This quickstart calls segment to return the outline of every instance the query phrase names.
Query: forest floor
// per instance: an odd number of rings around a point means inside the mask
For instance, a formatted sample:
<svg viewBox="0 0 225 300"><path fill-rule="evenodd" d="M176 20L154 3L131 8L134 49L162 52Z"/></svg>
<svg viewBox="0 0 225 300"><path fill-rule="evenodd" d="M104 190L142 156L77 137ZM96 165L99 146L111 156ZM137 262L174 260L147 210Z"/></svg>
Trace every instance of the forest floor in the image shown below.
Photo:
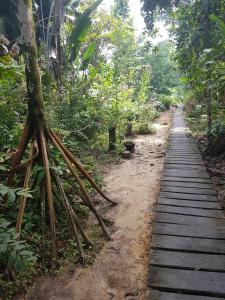
<svg viewBox="0 0 225 300"><path fill-rule="evenodd" d="M57 277L43 277L38 279L25 298L31 300L103 300L113 299L116 300L142 300L146 299L148 266L150 243L152 218L155 204L160 188L160 180L166 148L166 143L171 123L171 112L164 112L155 122L156 133L152 135L139 135L133 138L136 144L136 151L132 158L128 160L122 159L119 164L112 164L104 166L104 175L105 189L108 195L113 199L118 201L119 205L104 210L104 217L108 218L114 222L112 237L111 241L105 243L101 251L97 254L96 259L93 264L84 268L77 266L73 274L63 274Z"/></svg>

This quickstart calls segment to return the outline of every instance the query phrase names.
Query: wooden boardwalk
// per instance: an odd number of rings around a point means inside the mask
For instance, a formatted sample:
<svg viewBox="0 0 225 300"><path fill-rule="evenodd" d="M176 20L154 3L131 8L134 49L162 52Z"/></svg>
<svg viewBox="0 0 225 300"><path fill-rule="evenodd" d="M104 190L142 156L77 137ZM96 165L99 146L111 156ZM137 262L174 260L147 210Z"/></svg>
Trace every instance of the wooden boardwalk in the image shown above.
<svg viewBox="0 0 225 300"><path fill-rule="evenodd" d="M175 111L164 168L164 172L161 182L161 190L156 209L153 230L153 237L151 243L150 267L148 284L151 290L147 300L205 300L225 298L225 219L210 179L207 173L199 151L191 138L187 136L182 110L180 108Z"/></svg>

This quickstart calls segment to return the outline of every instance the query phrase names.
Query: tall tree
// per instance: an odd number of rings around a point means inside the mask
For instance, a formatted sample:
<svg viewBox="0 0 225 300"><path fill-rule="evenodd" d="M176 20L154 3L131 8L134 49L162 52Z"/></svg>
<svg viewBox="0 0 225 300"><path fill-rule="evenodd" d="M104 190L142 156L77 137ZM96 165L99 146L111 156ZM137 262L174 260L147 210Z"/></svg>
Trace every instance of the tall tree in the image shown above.
<svg viewBox="0 0 225 300"><path fill-rule="evenodd" d="M43 165L45 172L45 178L44 185L46 193L46 198L48 205L50 224L50 228L52 244L52 260L55 261L57 253L56 244L56 221L54 205L54 199L52 189L53 183L58 189L61 199L68 215L68 219L73 230L74 237L79 248L81 257L84 258L82 246L78 232L79 232L86 242L90 244L90 242L86 236L77 218L75 213L66 196L58 174L52 168L56 163L52 154L52 148L56 148L60 152L65 164L80 188L82 198L95 215L99 222L106 237L110 238L102 218L96 209L91 200L86 189L79 176L77 171L79 171L104 198L111 203L115 205L115 202L109 199L100 189L81 164L62 143L55 133L50 129L45 115L42 89L39 66L38 64L34 25L32 9L32 0L18 0L17 12L17 16L20 27L20 36L19 43L24 55L26 79L27 83L28 105L28 114L27 119L21 139L18 146L18 150L13 158L12 168L9 173L7 181L7 185L12 185L15 174L21 166L26 166L26 173L24 183L25 190L29 187L32 174L32 169L35 164ZM20 198L19 211L17 222L17 232L20 233L27 199L25 195ZM28 161L21 164L21 160L26 154L27 149L30 152Z"/></svg>

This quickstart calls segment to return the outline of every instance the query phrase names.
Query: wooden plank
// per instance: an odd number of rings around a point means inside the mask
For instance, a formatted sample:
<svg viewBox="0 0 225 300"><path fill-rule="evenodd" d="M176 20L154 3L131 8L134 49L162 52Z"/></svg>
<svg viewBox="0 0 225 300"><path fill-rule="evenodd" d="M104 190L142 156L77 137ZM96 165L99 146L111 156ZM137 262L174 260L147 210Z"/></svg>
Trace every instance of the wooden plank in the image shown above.
<svg viewBox="0 0 225 300"><path fill-rule="evenodd" d="M214 188L212 184L210 183L202 183L188 182L170 181L165 180L161 180L161 186L165 186L178 187L193 188L208 189L213 190Z"/></svg>
<svg viewBox="0 0 225 300"><path fill-rule="evenodd" d="M173 199L163 198L160 197L158 201L159 204L163 205L167 205L181 207L197 208L212 209L210 210L216 209L214 210L219 210L220 208L219 204L216 202L195 201L187 200Z"/></svg>
<svg viewBox="0 0 225 300"><path fill-rule="evenodd" d="M205 195L209 195L216 196L217 194L215 190L213 189L207 189L197 188L191 187L193 188L187 187L174 187L162 185L161 190L163 192L167 192L187 194L194 194ZM217 201L217 199L215 196L215 201Z"/></svg>
<svg viewBox="0 0 225 300"><path fill-rule="evenodd" d="M183 270L171 269L165 268L151 267L150 271L149 282L148 280L149 287L171 291L180 291L194 294L196 293L201 295L210 296L225 297L225 273L208 272L198 271Z"/></svg>
<svg viewBox="0 0 225 300"><path fill-rule="evenodd" d="M201 156L197 154L193 153L168 153L167 151L166 156L166 158L173 159L188 160L193 159L201 161L203 161Z"/></svg>
<svg viewBox="0 0 225 300"><path fill-rule="evenodd" d="M224 226L225 228L225 218L222 218L220 219L197 216L182 215L174 214L170 213L156 212L155 217L155 222L168 223L178 224L195 225L199 225L204 224L207 222L208 225L217 226Z"/></svg>
<svg viewBox="0 0 225 300"><path fill-rule="evenodd" d="M195 162L200 163L204 165L204 163L202 159L203 158L188 157L166 157L166 160L173 162L173 161L177 162L175 161L182 162L184 161L189 162L193 162L191 161Z"/></svg>
<svg viewBox="0 0 225 300"><path fill-rule="evenodd" d="M158 204L156 207L156 211L159 212L164 212L178 214L183 215L202 216L214 218L222 218L223 216L223 214L221 210L210 210L198 208L180 207L166 205L162 205Z"/></svg>
<svg viewBox="0 0 225 300"><path fill-rule="evenodd" d="M190 157L193 158L202 158L202 157L199 151L197 151L192 155L194 156L190 156L189 153L184 152L186 151L178 151L170 150L166 149L166 151L168 156L173 156L178 155L178 157L181 156L186 156L190 158Z"/></svg>
<svg viewBox="0 0 225 300"><path fill-rule="evenodd" d="M196 146L196 145L188 143L184 143L177 145L177 143L171 143L173 144L169 143L171 144L167 144L167 148L166 148L167 150L176 151L192 151L198 153L196 154L200 154L199 150Z"/></svg>
<svg viewBox="0 0 225 300"><path fill-rule="evenodd" d="M193 146L187 145L180 146L168 145L166 149L167 149L167 151L181 152L183 153L192 152L199 153L199 152L198 148Z"/></svg>
<svg viewBox="0 0 225 300"><path fill-rule="evenodd" d="M199 150L198 149L196 146L191 146L190 144L182 145L173 144L169 144L167 147L167 150L176 151L180 151L184 152L182 151L186 152L189 151L198 153Z"/></svg>
<svg viewBox="0 0 225 300"><path fill-rule="evenodd" d="M170 175L174 176L187 177L208 178L209 178L209 176L206 171L200 170L202 171L194 170L184 170L170 169L166 169L165 167L164 173Z"/></svg>
<svg viewBox="0 0 225 300"><path fill-rule="evenodd" d="M207 226L207 222L203 225L187 225L177 224L155 223L153 229L154 234L168 235L188 237L208 238L209 239L220 239L225 240L225 227Z"/></svg>
<svg viewBox="0 0 225 300"><path fill-rule="evenodd" d="M178 293L158 292L160 291L152 290L149 294L147 300L221 300L221 298L213 297L200 296L196 295L190 295Z"/></svg>
<svg viewBox="0 0 225 300"><path fill-rule="evenodd" d="M176 165L185 165L183 166L187 165L192 166L190 165L199 166L205 167L205 165L199 160L185 160L181 159L183 160L178 160L174 159L174 160L169 159L165 159L165 164L171 165L175 164Z"/></svg>
<svg viewBox="0 0 225 300"><path fill-rule="evenodd" d="M184 149L182 150L183 149L177 150L179 149L175 150L177 149L169 149L167 148L166 150L168 155L171 155L169 154L173 155L177 154L178 155L184 155L189 156L190 153L193 153L194 157L195 156L201 157L201 155L199 151L197 150L186 149L185 151Z"/></svg>
<svg viewBox="0 0 225 300"><path fill-rule="evenodd" d="M217 202L217 197L214 195L196 194L181 193L177 192L171 192L161 191L160 196L166 198L187 200L198 201L212 201ZM163 187L162 188L163 190Z"/></svg>
<svg viewBox="0 0 225 300"><path fill-rule="evenodd" d="M165 162L164 164L164 168L168 170L170 169L187 170L194 170L201 171L205 172L206 170L205 166L196 165L192 164L186 164L182 163L184 164L169 163Z"/></svg>
<svg viewBox="0 0 225 300"><path fill-rule="evenodd" d="M182 159L187 160L185 159L190 159L190 157L193 159L198 160L202 160L202 156L201 158L200 154L197 154L193 155L192 153L191 157L188 153L188 155L186 154L168 154L167 152L166 157L166 158L173 159Z"/></svg>
<svg viewBox="0 0 225 300"><path fill-rule="evenodd" d="M206 183L211 184L211 180L208 178L196 178L198 177L194 178L184 177L173 176L165 175L165 173L162 177L162 180L177 182L185 182L202 183Z"/></svg>
<svg viewBox="0 0 225 300"><path fill-rule="evenodd" d="M190 168L190 169L195 167L196 168L204 168L202 169L206 170L206 168L204 164L192 161L168 161L166 158L165 163L166 168L168 168L175 167L176 169L179 168Z"/></svg>
<svg viewBox="0 0 225 300"><path fill-rule="evenodd" d="M167 151L182 152L184 153L189 152L195 152L196 154L200 154L199 150L198 149L195 145L190 145L189 143L185 143L183 144L182 144L178 146L175 144L167 144L167 148L166 149Z"/></svg>
<svg viewBox="0 0 225 300"><path fill-rule="evenodd" d="M211 254L192 253L161 250L152 250L151 257L150 265L163 267L167 267L181 269L185 269L203 271L225 271L225 255Z"/></svg>
<svg viewBox="0 0 225 300"><path fill-rule="evenodd" d="M178 251L186 252L216 254L225 254L225 240L215 240L203 238L199 239L200 238L188 237L183 237L164 235L160 235L154 234L152 238L151 247L154 249L160 249Z"/></svg>
<svg viewBox="0 0 225 300"><path fill-rule="evenodd" d="M169 138L171 139L169 139L170 144L174 146L174 147L178 147L183 145L182 144L185 140L185 142L189 142L188 145L188 146L192 147L196 147L197 148L196 142L195 144L191 139L186 138L174 139Z"/></svg>
<svg viewBox="0 0 225 300"><path fill-rule="evenodd" d="M201 155L196 151L186 150L170 150L168 148L166 153L169 155L180 156L178 155L183 156L192 156L192 155L197 157L197 156Z"/></svg>

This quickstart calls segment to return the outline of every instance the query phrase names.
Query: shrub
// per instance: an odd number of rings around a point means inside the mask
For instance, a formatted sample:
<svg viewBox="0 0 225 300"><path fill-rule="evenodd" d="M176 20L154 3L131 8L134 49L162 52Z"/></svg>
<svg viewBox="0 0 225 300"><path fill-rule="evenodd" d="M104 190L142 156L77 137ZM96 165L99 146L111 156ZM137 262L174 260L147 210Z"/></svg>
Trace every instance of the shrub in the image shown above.
<svg viewBox="0 0 225 300"><path fill-rule="evenodd" d="M31 268L36 260L36 257L28 248L25 241L21 240L18 240L18 237L15 228L10 228L10 222L6 221L2 216L0 219L0 262L1 270L8 269L12 270L17 273L25 272L27 269Z"/></svg>
<svg viewBox="0 0 225 300"><path fill-rule="evenodd" d="M164 106L164 110L169 110L171 105L172 105L172 98L170 96L161 94L160 96L159 94L159 100L163 109Z"/></svg>
<svg viewBox="0 0 225 300"><path fill-rule="evenodd" d="M141 134L154 134L156 132L155 128L147 123L141 123L143 124L139 124L138 129L138 133Z"/></svg>

